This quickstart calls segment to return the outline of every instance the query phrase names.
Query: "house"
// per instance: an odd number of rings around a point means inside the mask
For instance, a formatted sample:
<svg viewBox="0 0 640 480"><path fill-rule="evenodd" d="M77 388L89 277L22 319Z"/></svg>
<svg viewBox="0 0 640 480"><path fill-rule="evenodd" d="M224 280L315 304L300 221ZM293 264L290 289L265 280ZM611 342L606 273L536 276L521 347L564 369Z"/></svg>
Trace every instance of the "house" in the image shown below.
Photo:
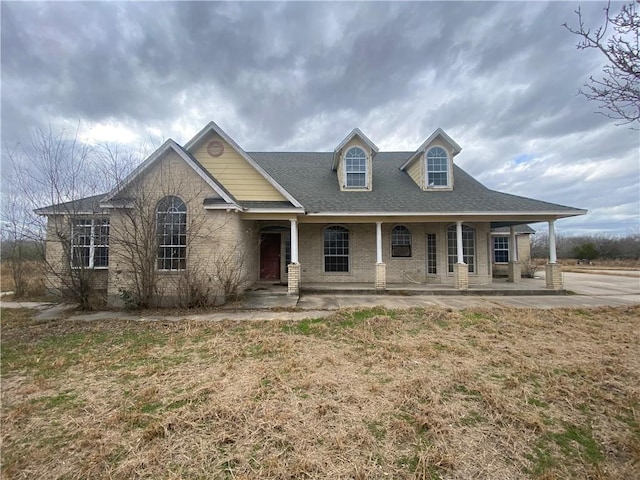
<svg viewBox="0 0 640 480"><path fill-rule="evenodd" d="M165 299L180 297L193 289L196 281L210 284L199 294L208 295L222 284L241 288L259 281L286 283L290 294L297 294L306 283L367 283L380 292L395 283L447 284L463 291L473 284L491 284L495 263L505 267L510 281L519 282L520 272L516 246L523 224L548 221L551 240L546 282L549 289L562 289L561 277L555 254L555 220L585 214L585 210L489 190L453 162L461 147L441 129L435 130L414 152L382 152L360 129L354 129L330 152L246 152L212 121L183 146L169 139L114 189L103 195L38 209L39 214L48 216L47 258L59 271L90 270L94 286L106 292L110 304L115 304L139 285L142 275L153 276L153 288ZM136 241L149 246L145 254L134 253Z"/></svg>

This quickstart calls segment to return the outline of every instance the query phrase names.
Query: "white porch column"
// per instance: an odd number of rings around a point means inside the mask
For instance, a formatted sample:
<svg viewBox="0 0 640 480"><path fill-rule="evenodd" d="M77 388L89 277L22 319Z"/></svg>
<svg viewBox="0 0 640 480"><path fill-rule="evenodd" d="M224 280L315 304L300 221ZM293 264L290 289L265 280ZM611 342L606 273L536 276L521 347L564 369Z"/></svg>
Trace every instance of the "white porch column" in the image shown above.
<svg viewBox="0 0 640 480"><path fill-rule="evenodd" d="M515 227L510 225L509 246L509 253L508 276L508 281L514 283L520 282L521 278L521 266L518 262L517 241L515 233Z"/></svg>
<svg viewBox="0 0 640 480"><path fill-rule="evenodd" d="M517 243L515 232L515 228L514 226L510 226L510 239L509 241L510 261L516 263L518 262L518 258Z"/></svg>
<svg viewBox="0 0 640 480"><path fill-rule="evenodd" d="M456 241L457 249L457 263L464 263L463 250L462 221L457 221L456 224L457 243Z"/></svg>
<svg viewBox="0 0 640 480"><path fill-rule="evenodd" d="M561 265L557 261L555 230L555 220L549 220L548 224L549 226L549 262L545 268L546 284L547 288L554 290L563 290L563 282L561 269Z"/></svg>
<svg viewBox="0 0 640 480"><path fill-rule="evenodd" d="M299 263L298 254L298 238L297 219L290 219L291 229L290 228L291 246L291 263L297 264Z"/></svg>
<svg viewBox="0 0 640 480"><path fill-rule="evenodd" d="M375 280L374 284L376 292L383 292L386 288L386 266L383 262L382 255L382 233L381 226L382 222L376 222L376 255L375 276Z"/></svg>
<svg viewBox="0 0 640 480"><path fill-rule="evenodd" d="M301 267L299 263L298 254L299 249L298 238L297 219L293 218L289 220L291 225L290 231L291 249L291 262L288 266L288 294L295 295L299 295L300 291L300 283Z"/></svg>
<svg viewBox="0 0 640 480"><path fill-rule="evenodd" d="M379 264L383 263L382 260L382 238L381 223L383 222L376 222L376 263Z"/></svg>
<svg viewBox="0 0 640 480"><path fill-rule="evenodd" d="M555 231L555 220L548 220L549 232L549 264L553 264L557 263L556 244Z"/></svg>
<svg viewBox="0 0 640 480"><path fill-rule="evenodd" d="M462 221L456 221L456 230L457 238L456 242L457 246L457 262L454 266L454 286L459 290L467 290L469 287L469 277L468 266L464 263L462 229Z"/></svg>

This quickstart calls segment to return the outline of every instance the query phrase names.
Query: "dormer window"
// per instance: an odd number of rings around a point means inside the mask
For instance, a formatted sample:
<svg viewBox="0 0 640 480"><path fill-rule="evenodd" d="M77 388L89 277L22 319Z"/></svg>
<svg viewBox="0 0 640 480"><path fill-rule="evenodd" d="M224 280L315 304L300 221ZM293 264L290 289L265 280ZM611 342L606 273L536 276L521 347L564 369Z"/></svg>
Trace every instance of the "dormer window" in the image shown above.
<svg viewBox="0 0 640 480"><path fill-rule="evenodd" d="M348 188L367 188L367 158L365 153L360 147L352 147L347 152L345 156L345 186Z"/></svg>
<svg viewBox="0 0 640 480"><path fill-rule="evenodd" d="M429 149L426 156L426 182L427 188L432 188L445 187L449 186L448 177L448 156L445 150L441 147L434 147Z"/></svg>

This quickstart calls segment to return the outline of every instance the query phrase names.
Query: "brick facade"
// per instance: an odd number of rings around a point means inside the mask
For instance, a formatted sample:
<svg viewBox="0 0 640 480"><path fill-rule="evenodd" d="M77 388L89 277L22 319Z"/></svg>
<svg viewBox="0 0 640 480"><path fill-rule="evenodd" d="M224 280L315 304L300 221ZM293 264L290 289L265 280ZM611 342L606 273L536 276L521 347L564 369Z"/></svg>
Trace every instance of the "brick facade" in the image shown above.
<svg viewBox="0 0 640 480"><path fill-rule="evenodd" d="M410 230L412 246L411 257L391 257L391 230L398 223L382 223L382 251L386 274L386 284L399 283L454 284L454 272L448 272L447 247L447 228L451 223L402 223ZM368 224L339 224L349 229L350 271L345 273L324 273L323 236L323 229L331 224L313 224L303 223L299 224L300 262L305 282L354 283L375 283L376 275L376 226L374 222ZM488 234L491 226L487 223L468 224L475 229L475 253L476 257L475 272L468 275L470 284L488 284L491 280L488 259ZM426 233L436 234L436 252L437 270L436 274L428 274L426 262Z"/></svg>
<svg viewBox="0 0 640 480"><path fill-rule="evenodd" d="M467 290L469 287L469 276L468 265L463 263L455 263L454 266L454 287L460 290Z"/></svg>
<svg viewBox="0 0 640 480"><path fill-rule="evenodd" d="M386 288L386 265L383 263L377 263L375 269L376 269L375 284L375 291L384 291Z"/></svg>
<svg viewBox="0 0 640 480"><path fill-rule="evenodd" d="M563 287L562 273L561 269L561 265L557 263L549 263L545 265L546 287L553 290L561 290Z"/></svg>

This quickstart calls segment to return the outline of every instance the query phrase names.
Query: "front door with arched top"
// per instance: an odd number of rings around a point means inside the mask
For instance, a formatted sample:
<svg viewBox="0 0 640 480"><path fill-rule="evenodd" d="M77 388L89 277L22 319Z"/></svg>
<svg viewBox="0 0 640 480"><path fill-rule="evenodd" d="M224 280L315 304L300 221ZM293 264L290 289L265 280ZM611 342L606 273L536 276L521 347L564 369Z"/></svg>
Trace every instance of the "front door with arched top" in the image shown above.
<svg viewBox="0 0 640 480"><path fill-rule="evenodd" d="M281 251L281 233L260 233L260 280L280 280Z"/></svg>

